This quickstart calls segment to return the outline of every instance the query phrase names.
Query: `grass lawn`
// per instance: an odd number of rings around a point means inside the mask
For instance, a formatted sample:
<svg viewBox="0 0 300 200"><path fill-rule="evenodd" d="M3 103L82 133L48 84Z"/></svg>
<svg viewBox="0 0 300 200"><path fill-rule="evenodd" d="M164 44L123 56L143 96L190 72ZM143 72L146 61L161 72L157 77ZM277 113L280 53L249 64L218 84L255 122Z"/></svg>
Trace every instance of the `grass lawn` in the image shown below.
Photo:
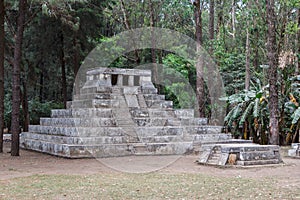
<svg viewBox="0 0 300 200"><path fill-rule="evenodd" d="M239 177L229 178L209 176L201 174L177 173L166 173L155 172L155 173L143 174L105 173L85 176L75 175L37 175L7 180L0 182L0 199L94 199L300 199L300 191L293 191L292 188L283 190L278 188L275 180L268 178L260 180L248 179Z"/></svg>

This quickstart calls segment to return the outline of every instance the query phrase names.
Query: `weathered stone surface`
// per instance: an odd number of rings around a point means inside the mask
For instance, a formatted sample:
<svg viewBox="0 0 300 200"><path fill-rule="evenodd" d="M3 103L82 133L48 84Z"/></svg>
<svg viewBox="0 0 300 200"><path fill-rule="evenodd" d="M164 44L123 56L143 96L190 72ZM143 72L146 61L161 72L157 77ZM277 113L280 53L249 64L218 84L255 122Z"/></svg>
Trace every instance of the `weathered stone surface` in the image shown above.
<svg viewBox="0 0 300 200"><path fill-rule="evenodd" d="M288 150L288 155L291 157L296 157L300 158L300 143L294 143L291 145L291 149Z"/></svg>
<svg viewBox="0 0 300 200"><path fill-rule="evenodd" d="M238 165L245 165L243 166L252 165L278 164L282 162L279 152L279 147L276 145L267 145L263 146L255 144L249 143L236 143L232 140L233 143L219 144L215 144L203 145L200 155L199 159L199 163L203 163L204 164L209 163L211 157L216 153L212 150L218 147L219 149L219 155L218 159L211 164L220 165L232 164L233 161L229 158L236 157L234 162ZM209 155L207 160L204 159L208 157L206 156Z"/></svg>

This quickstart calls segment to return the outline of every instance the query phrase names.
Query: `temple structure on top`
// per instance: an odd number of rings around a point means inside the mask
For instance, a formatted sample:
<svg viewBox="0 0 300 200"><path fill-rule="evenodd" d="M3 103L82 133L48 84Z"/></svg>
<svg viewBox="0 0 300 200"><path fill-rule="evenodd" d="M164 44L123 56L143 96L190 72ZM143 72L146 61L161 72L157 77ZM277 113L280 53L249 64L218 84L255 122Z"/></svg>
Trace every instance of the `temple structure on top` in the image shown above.
<svg viewBox="0 0 300 200"><path fill-rule="evenodd" d="M165 100L165 96L159 94L151 81L151 70L107 68L98 68L87 71L85 84L80 90L79 94L75 94L72 101L68 103L67 109L52 110L51 118L40 118L40 125L31 125L28 132L21 133L21 147L58 156L72 158L95 157L105 157L139 155L171 155L191 153L199 153L199 163L226 165L231 154L237 155L235 164L245 165L266 164L277 164L281 162L278 146L262 146L253 144L249 141L231 139L231 134L221 133L221 126L208 126L206 118L195 118L193 109L181 109L177 110L173 108L173 102Z"/></svg>

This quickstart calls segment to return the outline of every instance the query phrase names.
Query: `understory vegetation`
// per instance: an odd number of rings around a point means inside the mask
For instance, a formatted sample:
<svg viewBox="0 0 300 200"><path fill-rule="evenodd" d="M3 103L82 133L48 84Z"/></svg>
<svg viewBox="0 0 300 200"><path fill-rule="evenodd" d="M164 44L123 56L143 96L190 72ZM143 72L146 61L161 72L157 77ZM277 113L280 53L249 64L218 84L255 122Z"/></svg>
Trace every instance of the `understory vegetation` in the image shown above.
<svg viewBox="0 0 300 200"><path fill-rule="evenodd" d="M124 31L144 27L155 27L172 29L192 38L207 51L217 65L223 79L225 94L221 99L227 103L227 113L224 126L237 138L251 139L260 144L288 144L299 141L300 120L300 77L299 73L300 43L300 0L270 0L266 1L244 0L183 0L145 1L103 0L99 1L91 0L47 0L43 1L31 0L6 0L1 2L3 27L0 32L2 58L4 70L0 79L0 98L4 108L0 110L1 116L0 131L4 128L15 134L28 129L28 124L38 124L40 117L49 116L52 108L65 108L68 101L72 100L74 79L85 57L99 44L111 41L112 37ZM160 92L166 95L167 99L174 101L175 108L189 108L198 103L199 110L195 110L200 116L210 118L213 106L210 101L209 91L198 71L197 64L168 51L156 49L155 44L153 49L141 49L121 55L109 67L133 68L148 63L158 63L168 67L161 73L166 77L173 77L179 74L181 81L174 83L165 82L156 86ZM187 83L194 89L196 95L190 95L186 88ZM199 91L204 91L202 96L197 95ZM153 79L157 78L158 74L153 74Z"/></svg>

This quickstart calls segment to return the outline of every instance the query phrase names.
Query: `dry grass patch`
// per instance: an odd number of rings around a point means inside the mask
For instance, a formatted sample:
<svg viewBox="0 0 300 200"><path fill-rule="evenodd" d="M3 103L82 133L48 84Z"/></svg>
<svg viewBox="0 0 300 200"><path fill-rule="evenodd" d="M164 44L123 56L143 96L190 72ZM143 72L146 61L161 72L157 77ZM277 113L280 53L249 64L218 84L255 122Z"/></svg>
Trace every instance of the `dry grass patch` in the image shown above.
<svg viewBox="0 0 300 200"><path fill-rule="evenodd" d="M106 173L86 176L72 175L37 175L28 177L12 179L7 181L2 181L0 188L0 199L94 199L295 199L300 197L291 190L281 190L277 188L272 179L255 180L237 177L231 178L221 178L199 174L164 174L160 173L138 174L112 173Z"/></svg>

